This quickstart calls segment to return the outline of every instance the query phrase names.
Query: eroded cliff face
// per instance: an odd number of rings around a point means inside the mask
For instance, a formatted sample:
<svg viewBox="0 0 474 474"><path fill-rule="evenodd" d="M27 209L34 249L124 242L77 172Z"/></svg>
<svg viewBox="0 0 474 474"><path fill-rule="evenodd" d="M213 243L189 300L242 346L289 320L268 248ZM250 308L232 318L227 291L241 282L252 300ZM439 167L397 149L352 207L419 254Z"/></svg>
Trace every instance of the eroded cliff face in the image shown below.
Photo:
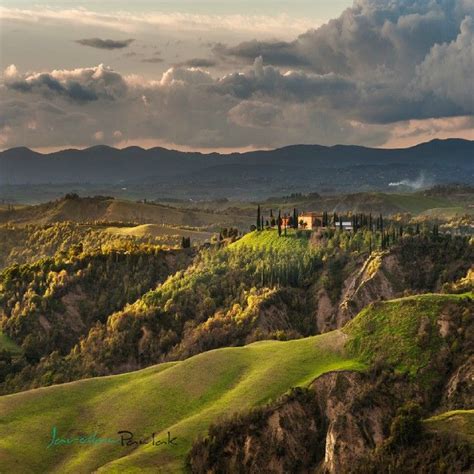
<svg viewBox="0 0 474 474"><path fill-rule="evenodd" d="M382 252L378 251L374 252L366 259L350 260L340 271L340 288L336 291L328 291L327 286L323 283L331 278L330 269L326 268L319 282L312 287L312 304L315 322L318 332L322 333L341 328L364 308L374 302L393 299L403 296L407 293L412 294L431 292L448 292L459 293L472 291L474 268L469 268L471 261L466 261L464 257L454 256L451 260L445 255L441 262L437 262L432 256L423 254L420 249L416 250L412 259L405 255L403 250L395 248L389 251ZM461 275L461 279L451 279L450 275Z"/></svg>
<svg viewBox="0 0 474 474"><path fill-rule="evenodd" d="M364 473L387 472L387 466L401 466L409 461L413 470L396 472L419 472L418 468L427 462L435 468L449 459L458 466L470 466L469 449L461 448L457 441L425 437L419 438L419 452L416 444L396 445L393 423L400 415L400 409L410 404L416 405L425 416L453 409L470 408L474 405L474 346L472 300L468 298L459 303L447 303L429 325L425 317L420 317L414 331L417 345L424 347L429 343L427 337L440 342L432 352L429 363L421 366L415 376L397 370L385 360L373 363L366 372L344 371L330 372L320 376L306 389L295 389L281 400L247 414L238 415L229 420L220 422L210 428L208 437L194 443L188 458L190 472L201 474L265 472L263 473Z"/></svg>
<svg viewBox="0 0 474 474"><path fill-rule="evenodd" d="M298 389L271 406L237 417L223 424L212 427L207 438L194 444L188 458L189 471L197 474L246 473L259 473L284 474L290 472L332 474L377 472L377 470L367 470L373 461L372 456L380 456L391 435L390 427L397 411L407 399L423 404L424 394L402 377L391 374L365 374L348 371L327 373L315 380L310 389ZM429 455L433 457L433 442L420 438L420 453L410 445L384 455L395 460L410 450L412 458L418 457L423 465L423 446L430 450ZM456 452L460 445L452 444L450 452L445 452L445 439L437 439L442 456L452 456L457 463ZM436 454L430 461L437 465ZM412 459L413 466L417 465L416 459ZM459 451L462 456L470 456Z"/></svg>
<svg viewBox="0 0 474 474"><path fill-rule="evenodd" d="M390 421L400 401L392 391L381 389L387 381L373 380L367 375L349 371L328 373L318 378L309 389L297 389L274 405L234 419L224 425L211 428L209 438L195 444L189 458L190 470L195 473L240 473L259 472L283 474L290 472L315 472L334 473L349 472L352 466L358 459L382 444L388 435Z"/></svg>
<svg viewBox="0 0 474 474"><path fill-rule="evenodd" d="M387 252L374 252L367 260L358 262L356 268L346 276L338 299L333 302L324 287L318 285L314 288L315 294L316 322L318 330L322 333L343 327L347 322L353 318L365 307L371 303L382 300L387 300L401 295L404 288L404 277L396 256Z"/></svg>

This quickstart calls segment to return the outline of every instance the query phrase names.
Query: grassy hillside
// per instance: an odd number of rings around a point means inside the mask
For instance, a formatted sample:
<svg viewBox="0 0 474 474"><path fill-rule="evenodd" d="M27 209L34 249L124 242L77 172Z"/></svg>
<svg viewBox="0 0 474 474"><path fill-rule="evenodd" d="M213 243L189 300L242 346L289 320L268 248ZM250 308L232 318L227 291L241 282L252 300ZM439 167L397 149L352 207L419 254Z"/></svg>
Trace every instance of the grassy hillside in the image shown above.
<svg viewBox="0 0 474 474"><path fill-rule="evenodd" d="M425 421L425 426L431 431L451 434L456 433L474 445L474 410L458 410L446 412L430 418Z"/></svg>
<svg viewBox="0 0 474 474"><path fill-rule="evenodd" d="M451 303L457 308L461 302L470 302L470 306L465 308L460 318L468 317L472 309L472 293L458 295L435 295L431 294L414 296L371 305L365 309L353 320L345 326L344 332L350 336L350 341L348 345L354 355L366 363L370 364L383 359L398 371L408 373L413 377L417 376L422 369L429 367L430 362L439 351L450 342L449 338L443 336L440 327L449 328L449 321L443 326L438 320L445 309L448 310ZM433 374L429 371L424 373L429 383ZM447 310L447 315L455 312ZM469 322L466 318L466 327Z"/></svg>
<svg viewBox="0 0 474 474"><path fill-rule="evenodd" d="M361 370L379 360L401 371L421 374L423 380L430 381L422 374L431 374L428 364L430 360L439 358L451 342L449 333L441 338L439 321L449 315L449 323L457 334L465 311L469 314L472 295L427 295L391 301L370 306L343 330L287 342L265 341L238 348L227 348L206 352L181 362L166 363L123 375L86 380L0 397L2 420L0 427L0 463L7 473L21 468L22 472L88 472L97 469L101 472L181 472L185 456L196 436L205 434L210 424L236 412L259 406L277 398L294 386L304 386L323 373L334 370ZM154 431L160 440L166 438L168 431L176 440L176 446L159 446L143 445L137 448L122 446L117 443L119 430L132 431L136 437L148 438ZM59 437L72 438L94 434L113 439L110 443L61 445L48 448L52 427L57 427ZM433 419L428 422L443 424L447 416ZM464 351L461 337L459 351ZM444 374L445 367L435 369Z"/></svg>
<svg viewBox="0 0 474 474"><path fill-rule="evenodd" d="M294 250L295 251L304 250L308 247L308 243L311 232L309 231L296 231L292 229L287 229L286 235L282 234L279 238L277 229L267 229L269 230L256 231L249 233L239 240L230 246L234 249L250 248L256 250L290 251Z"/></svg>
<svg viewBox="0 0 474 474"><path fill-rule="evenodd" d="M212 227L217 228L228 225L240 225L248 227L247 218L239 218L237 223L234 216L197 210L181 209L159 204L128 201L104 197L83 198L72 197L34 206L29 206L12 211L0 210L0 223L31 224L44 224L67 221L76 222L92 222L96 221L109 222L119 222L176 226L199 227Z"/></svg>
<svg viewBox="0 0 474 474"><path fill-rule="evenodd" d="M453 207L453 201L444 197L438 197L426 196L421 193L414 193L410 194L379 194L384 197L382 198L387 204L391 204L397 207L402 212L408 212L412 214L418 214L428 210L436 208L446 208Z"/></svg>
<svg viewBox="0 0 474 474"><path fill-rule="evenodd" d="M106 232L112 235L130 237L136 237L140 238L149 237L167 237L165 236L174 237L187 237L191 238L192 242L202 242L211 240L215 233L202 231L192 230L169 226L169 225L145 224L131 227L115 227L113 226L106 228Z"/></svg>
<svg viewBox="0 0 474 474"><path fill-rule="evenodd" d="M0 426L0 463L6 472L14 472L21 468L21 472L88 472L102 467L103 472L133 472L140 465L140 472L181 472L184 457L195 437L205 433L210 423L238 411L260 405L280 396L293 386L309 384L318 375L331 370L362 369L361 364L347 356L343 348L345 336L338 331L324 335L287 342L262 342L239 348L227 348L208 352L178 363L163 364L130 374L87 380L1 397L0 408L2 419ZM148 437L156 431L158 439L166 438L168 430L176 439L177 446L142 446L136 449L115 444L73 445L47 448L51 430L55 425L61 437L73 437L97 432L98 436L118 439L117 432L121 430L133 431L136 437Z"/></svg>

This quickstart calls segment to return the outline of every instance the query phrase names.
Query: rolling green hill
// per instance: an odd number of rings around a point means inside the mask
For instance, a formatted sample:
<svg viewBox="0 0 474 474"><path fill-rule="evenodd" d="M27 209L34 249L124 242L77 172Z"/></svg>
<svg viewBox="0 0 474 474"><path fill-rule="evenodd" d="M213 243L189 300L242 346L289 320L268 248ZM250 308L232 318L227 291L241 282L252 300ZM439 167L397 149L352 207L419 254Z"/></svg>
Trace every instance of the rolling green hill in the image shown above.
<svg viewBox="0 0 474 474"><path fill-rule="evenodd" d="M312 231L296 231L292 229L287 229L286 235L278 236L278 231L275 229L269 229L267 230L250 232L236 242L230 245L232 249L237 249L248 248L256 250L282 251L292 251L305 250L308 246L308 241Z"/></svg>
<svg viewBox="0 0 474 474"><path fill-rule="evenodd" d="M157 224L161 225L212 228L218 229L222 226L237 225L248 227L248 219L240 217L236 219L232 214L221 214L198 210L180 209L160 204L129 201L105 197L94 197L80 198L75 195L58 200L34 206L28 206L9 211L0 209L0 223L29 224L45 224L68 221L82 223L88 223L97 221L104 222L119 222L143 224Z"/></svg>
<svg viewBox="0 0 474 474"><path fill-rule="evenodd" d="M347 356L343 348L345 337L340 331L324 335L287 342L262 342L239 348L226 348L201 354L182 362L162 364L140 371L123 375L92 379L0 397L0 410L3 419L0 428L0 464L8 473L20 470L25 473L54 472L88 472L101 468L99 472L174 472L181 472L185 456L194 438L200 434L205 434L210 423L235 412L263 404L280 396L293 386L306 385L319 375L332 370L360 369L364 366ZM118 439L117 432L121 430L133 431L136 437L148 437L155 431L159 439L166 438L168 430L176 439L177 446L142 446L137 449L106 443L48 447L53 427L57 427L59 436L70 438L97 432L97 436Z"/></svg>
<svg viewBox="0 0 474 474"><path fill-rule="evenodd" d="M196 241L201 242L210 241L212 237L216 235L215 233L203 231L191 230L167 225L147 224L128 227L116 227L112 226L105 229L106 232L112 235L143 238L144 237L164 237L169 236L170 238L175 237L187 237L191 238L193 242Z"/></svg>
<svg viewBox="0 0 474 474"><path fill-rule="evenodd" d="M276 399L294 386L307 386L321 374L336 370L361 370L377 361L383 360L397 370L411 374L433 374L427 364L431 358L437 359L451 342L449 333L443 336L433 328L443 327L440 321L449 312L453 326L472 306L472 293L462 295L427 295L407 298L371 305L343 330L287 342L265 341L238 348L227 348L206 352L181 362L166 363L123 375L91 379L0 397L2 420L0 427L0 465L8 472L90 472L182 472L185 456L195 438L206 433L209 425L239 411L244 411ZM132 431L135 437L148 438L154 431L158 440L166 439L169 431L177 445L152 446L148 444L137 447L120 446L117 431ZM49 446L52 427L57 427L57 437L72 439L96 434L98 438L108 438L108 442L82 443L77 439L68 445ZM433 378L422 375L423 381L430 382Z"/></svg>

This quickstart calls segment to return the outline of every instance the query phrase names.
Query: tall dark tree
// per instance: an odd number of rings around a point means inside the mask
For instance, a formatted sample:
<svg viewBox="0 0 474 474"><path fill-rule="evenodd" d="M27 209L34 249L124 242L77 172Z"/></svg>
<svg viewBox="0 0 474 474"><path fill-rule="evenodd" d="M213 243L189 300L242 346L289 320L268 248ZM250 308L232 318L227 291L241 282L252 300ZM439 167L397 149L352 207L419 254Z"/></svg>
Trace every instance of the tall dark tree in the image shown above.
<svg viewBox="0 0 474 474"><path fill-rule="evenodd" d="M296 208L294 208L293 213L293 227L296 229L298 229L298 214Z"/></svg>
<svg viewBox="0 0 474 474"><path fill-rule="evenodd" d="M258 205L257 214L257 230L261 230L261 210L260 205Z"/></svg>
<svg viewBox="0 0 474 474"><path fill-rule="evenodd" d="M279 210L278 219L278 235L281 236L282 232L282 225L281 210Z"/></svg>

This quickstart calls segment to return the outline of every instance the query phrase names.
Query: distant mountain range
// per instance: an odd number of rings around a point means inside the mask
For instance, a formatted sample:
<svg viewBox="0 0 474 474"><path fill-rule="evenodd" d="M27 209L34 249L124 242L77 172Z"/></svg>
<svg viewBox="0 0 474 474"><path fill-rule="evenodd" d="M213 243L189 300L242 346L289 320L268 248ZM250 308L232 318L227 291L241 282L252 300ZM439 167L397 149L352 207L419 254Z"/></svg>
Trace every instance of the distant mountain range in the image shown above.
<svg viewBox="0 0 474 474"><path fill-rule="evenodd" d="M31 185L62 185L70 183L94 186L124 186L160 189L168 196L201 198L221 196L236 197L248 196L261 197L289 192L335 192L361 190L385 190L390 187L403 186L416 188L438 183L458 182L474 184L474 141L451 139L447 140L436 140L406 149L377 149L354 146L340 146L326 147L315 145L297 145L269 151L259 151L226 155L216 154L188 153L160 148L144 149L137 147L118 149L106 146L97 146L83 150L69 149L49 154L41 154L26 148L15 148L0 152L0 184L4 186Z"/></svg>

